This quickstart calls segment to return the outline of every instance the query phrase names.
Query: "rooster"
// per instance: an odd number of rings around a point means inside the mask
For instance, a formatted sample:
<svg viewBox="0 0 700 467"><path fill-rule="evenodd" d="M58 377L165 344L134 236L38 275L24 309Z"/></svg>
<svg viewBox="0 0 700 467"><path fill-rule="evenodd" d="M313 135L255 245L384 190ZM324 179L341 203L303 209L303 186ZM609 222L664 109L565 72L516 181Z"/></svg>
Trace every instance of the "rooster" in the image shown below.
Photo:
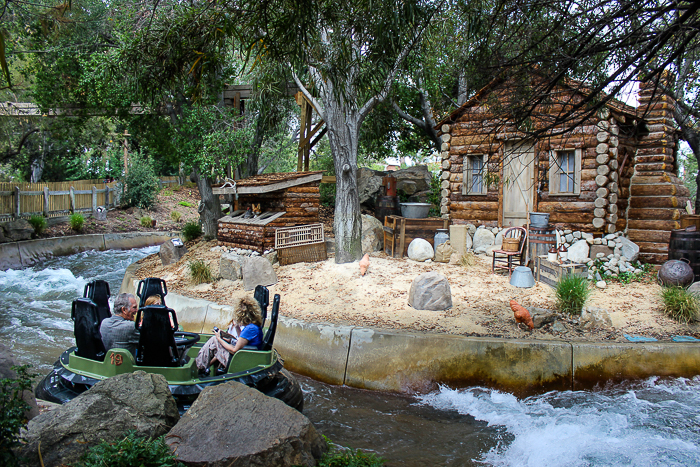
<svg viewBox="0 0 700 467"><path fill-rule="evenodd" d="M369 266L369 254L365 254L361 260L359 261L360 273L363 277L365 275Z"/></svg>
<svg viewBox="0 0 700 467"><path fill-rule="evenodd" d="M520 305L514 300L510 300L510 306L514 314L515 319L517 323L523 323L528 326L530 330L534 330L534 324L531 316L527 309Z"/></svg>

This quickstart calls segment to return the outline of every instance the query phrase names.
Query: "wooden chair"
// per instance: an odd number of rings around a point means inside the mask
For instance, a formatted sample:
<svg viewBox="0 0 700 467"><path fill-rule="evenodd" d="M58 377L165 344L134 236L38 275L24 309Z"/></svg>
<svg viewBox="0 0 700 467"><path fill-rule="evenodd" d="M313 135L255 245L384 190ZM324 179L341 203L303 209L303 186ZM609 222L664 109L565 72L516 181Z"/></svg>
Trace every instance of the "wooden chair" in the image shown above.
<svg viewBox="0 0 700 467"><path fill-rule="evenodd" d="M493 250L493 254L492 273L497 269L507 269L510 277L514 268L513 261L517 260L519 265L523 265L525 253L525 246L527 238L527 230L522 227L511 227L505 231L503 237L506 238L518 238L519 242L518 251L506 251L502 249Z"/></svg>

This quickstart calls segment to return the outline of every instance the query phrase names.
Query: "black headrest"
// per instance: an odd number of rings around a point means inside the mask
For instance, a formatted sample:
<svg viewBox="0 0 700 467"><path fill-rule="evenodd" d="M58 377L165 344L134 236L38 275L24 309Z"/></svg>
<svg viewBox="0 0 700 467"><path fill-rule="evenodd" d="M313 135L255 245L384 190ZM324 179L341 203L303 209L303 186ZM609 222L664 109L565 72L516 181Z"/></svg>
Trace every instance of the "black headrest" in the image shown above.
<svg viewBox="0 0 700 467"><path fill-rule="evenodd" d="M147 298L154 295L160 295L162 305L165 305L165 297L167 294L167 286L165 281L159 278L147 278L140 281L137 290L137 295L140 299L139 308L144 307Z"/></svg>
<svg viewBox="0 0 700 467"><path fill-rule="evenodd" d="M88 298L94 302L97 307L98 313L99 322L111 316L110 305L109 307L110 290L109 283L104 280L96 280L86 284L84 290L84 298Z"/></svg>
<svg viewBox="0 0 700 467"><path fill-rule="evenodd" d="M266 286L259 285L255 287L254 297L258 302L261 308L262 319L262 323L261 327L263 327L267 316L267 311L269 303L269 291Z"/></svg>
<svg viewBox="0 0 700 467"><path fill-rule="evenodd" d="M275 294L274 296L270 319L270 324L267 332L264 337L263 341L262 350L268 351L272 350L275 336L279 313L280 301L280 294Z"/></svg>

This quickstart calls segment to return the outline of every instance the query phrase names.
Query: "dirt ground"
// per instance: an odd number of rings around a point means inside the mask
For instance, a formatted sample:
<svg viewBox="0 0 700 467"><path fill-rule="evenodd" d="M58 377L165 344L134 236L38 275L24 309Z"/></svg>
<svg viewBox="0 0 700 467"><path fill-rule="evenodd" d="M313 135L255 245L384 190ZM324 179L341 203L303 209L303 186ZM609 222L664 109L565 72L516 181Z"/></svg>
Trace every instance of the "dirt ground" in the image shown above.
<svg viewBox="0 0 700 467"><path fill-rule="evenodd" d="M421 263L406 259L395 259L378 252L371 255L369 270L365 276L360 276L358 263L336 264L333 258L318 263L301 263L277 268L278 283L270 288L271 294L278 293L282 296L281 315L314 322L324 322L389 330L418 331L470 336L547 339L626 341L625 334L668 340L675 335L700 336L700 324L682 325L664 316L659 295L660 287L653 282L624 284L610 283L606 289L594 291L588 305L609 311L613 327L606 330L583 330L578 324L578 318L559 317L558 325L550 324L533 331L515 323L509 303L512 298L523 305L551 309L555 308L554 290L541 282L528 290L510 286L507 275L491 273L490 257L478 257L477 263L470 268L434 262ZM194 285L189 278L187 263L194 259L201 259L208 263L214 275L218 275L220 251L213 242L188 243L189 253L175 265L163 268L157 255L142 259L139 277L161 277L167 281L169 290L183 295L210 300L222 304L234 304L237 297L250 292L243 291L242 281L217 280L209 284ZM444 311L421 311L411 308L407 303L410 286L415 276L428 271L437 271L448 279L452 293L453 307Z"/></svg>
<svg viewBox="0 0 700 467"><path fill-rule="evenodd" d="M420 263L405 259L394 259L381 252L372 253L368 274L360 276L358 263L336 264L333 258L317 263L301 263L277 268L278 283L269 290L282 296L282 315L311 321L390 329L444 333L458 335L518 338L625 341L624 333L667 340L676 335L700 336L700 324L684 325L675 322L663 314L659 286L652 280L632 284L609 283L607 289L594 291L588 305L605 309L610 313L613 327L607 330L582 330L577 318L559 317L557 325L549 324L533 331L515 323L509 305L510 300L515 298L521 305L555 309L554 289L540 283L529 289L520 289L509 285L507 275L491 274L490 257L478 257L477 264L469 268L439 263ZM178 231L186 221L198 220L197 207L199 196L197 187L182 187L173 190L166 189L159 194L155 205L151 210L119 209L108 212L108 220L99 222L88 217L81 234L141 231ZM210 284L194 285L189 278L187 264L194 259L203 259L209 264L214 275L218 277L220 250L212 251L216 242L190 242L187 256L174 267L163 268L157 255L142 260L143 266L139 272L142 277L161 277L168 282L169 290L189 296L202 298L225 304L244 294L241 281L216 280ZM413 310L407 302L411 282L418 274L434 270L447 277L451 288L453 305L450 309L438 312ZM50 226L41 237L76 235L65 223ZM332 236L333 211L329 208L322 208L320 214L326 235ZM144 214L156 220L156 227L141 227L139 220ZM179 211L183 216L178 223L170 219L173 211ZM180 202L190 203L192 207L182 206Z"/></svg>

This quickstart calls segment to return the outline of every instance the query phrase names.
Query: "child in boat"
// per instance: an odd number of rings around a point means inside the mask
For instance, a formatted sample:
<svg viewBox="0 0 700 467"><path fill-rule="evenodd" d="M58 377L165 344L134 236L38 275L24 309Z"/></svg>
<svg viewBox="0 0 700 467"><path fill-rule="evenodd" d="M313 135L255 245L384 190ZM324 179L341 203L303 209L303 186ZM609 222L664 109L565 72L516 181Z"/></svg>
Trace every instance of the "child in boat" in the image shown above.
<svg viewBox="0 0 700 467"><path fill-rule="evenodd" d="M230 356L246 346L253 346L259 349L262 345L262 315L259 303L253 297L244 297L239 304L234 313L234 317L228 325L228 332L233 335L238 335L228 343L221 337L221 332L217 329L214 334L201 349L196 359L196 364L200 372L204 372L218 360L220 367L227 368Z"/></svg>

